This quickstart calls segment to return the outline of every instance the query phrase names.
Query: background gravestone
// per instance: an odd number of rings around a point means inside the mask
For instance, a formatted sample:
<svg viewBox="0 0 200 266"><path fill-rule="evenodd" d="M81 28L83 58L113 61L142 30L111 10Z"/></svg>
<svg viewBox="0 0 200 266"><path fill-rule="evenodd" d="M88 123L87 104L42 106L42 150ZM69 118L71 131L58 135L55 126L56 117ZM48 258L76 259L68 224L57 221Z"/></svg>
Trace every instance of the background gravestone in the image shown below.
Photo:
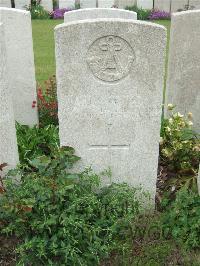
<svg viewBox="0 0 200 266"><path fill-rule="evenodd" d="M15 0L15 8L18 9L24 9L25 10L28 5L29 7L30 1L31 0ZM6 1L11 1L9 0L8 0Z"/></svg>
<svg viewBox="0 0 200 266"><path fill-rule="evenodd" d="M8 163L9 168L15 167L18 162L17 140L16 139L15 125L12 106L12 102L10 93L7 82L8 73L7 71L6 56L5 43L4 45L5 38L2 24L0 24L0 97L1 101L0 108L0 164L4 163Z"/></svg>
<svg viewBox="0 0 200 266"><path fill-rule="evenodd" d="M92 8L88 9L81 9L73 11L67 12L64 15L64 21L65 23L74 21L79 20L91 19L104 18L115 18L128 19L132 19L137 20L137 14L136 12L132 12L127 10L110 8Z"/></svg>
<svg viewBox="0 0 200 266"><path fill-rule="evenodd" d="M53 9L53 1L51 0L41 0L41 4L44 8L45 9L48 11L52 11Z"/></svg>
<svg viewBox="0 0 200 266"><path fill-rule="evenodd" d="M76 148L76 153L82 157L79 167L91 166L94 170L99 172L111 166L113 182L127 182L133 186L141 185L152 194L152 199L155 195L158 160L163 81L166 35L166 31L164 27L150 23L131 20L113 19L99 19L93 20L78 21L73 23L68 23L57 26L55 32L58 92L60 138L61 145L68 145ZM106 178L103 183L111 183Z"/></svg>
<svg viewBox="0 0 200 266"><path fill-rule="evenodd" d="M200 9L200 0L190 0L189 2L190 6L194 8L195 9Z"/></svg>
<svg viewBox="0 0 200 266"><path fill-rule="evenodd" d="M177 12L179 10L184 10L185 6L188 4L188 0L173 0L171 4L171 12Z"/></svg>
<svg viewBox="0 0 200 266"><path fill-rule="evenodd" d="M152 9L153 7L153 0L137 0L137 4L138 8L148 9Z"/></svg>
<svg viewBox="0 0 200 266"><path fill-rule="evenodd" d="M6 7L10 8L11 6L11 2L8 0L0 0L0 7Z"/></svg>
<svg viewBox="0 0 200 266"><path fill-rule="evenodd" d="M137 4L137 0L115 0L114 4L119 8L125 8L127 6L132 6Z"/></svg>
<svg viewBox="0 0 200 266"><path fill-rule="evenodd" d="M161 11L163 11L170 12L170 8L171 4L170 5L170 0L154 0L154 5L155 9L157 9Z"/></svg>
<svg viewBox="0 0 200 266"><path fill-rule="evenodd" d="M114 0L98 0L98 7L101 8L111 8L114 4Z"/></svg>
<svg viewBox="0 0 200 266"><path fill-rule="evenodd" d="M83 8L96 8L96 0L80 0L80 7Z"/></svg>
<svg viewBox="0 0 200 266"><path fill-rule="evenodd" d="M5 40L7 51L8 73L9 88L10 88L12 94L14 106L14 112L15 118L19 123L32 126L38 123L37 108L33 109L32 107L32 103L36 98L36 91L35 72L33 50L32 32L31 25L31 18L29 12L15 9L0 8L0 22L4 22L5 34Z"/></svg>
<svg viewBox="0 0 200 266"><path fill-rule="evenodd" d="M166 104L171 103L176 105L176 110L185 115L189 112L193 112L194 123L195 129L200 133L200 26L200 11L189 11L185 12L179 12L172 15L171 29L170 46L169 56L168 75L166 95Z"/></svg>
<svg viewBox="0 0 200 266"><path fill-rule="evenodd" d="M59 8L74 8L75 6L75 0L59 0Z"/></svg>

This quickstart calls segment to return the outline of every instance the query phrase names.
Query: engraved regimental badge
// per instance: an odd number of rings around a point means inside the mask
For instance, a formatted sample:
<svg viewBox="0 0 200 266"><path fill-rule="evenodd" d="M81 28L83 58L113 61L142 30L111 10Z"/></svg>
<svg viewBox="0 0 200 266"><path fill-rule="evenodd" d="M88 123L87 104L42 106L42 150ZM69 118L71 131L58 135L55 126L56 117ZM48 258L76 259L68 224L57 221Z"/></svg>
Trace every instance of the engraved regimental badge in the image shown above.
<svg viewBox="0 0 200 266"><path fill-rule="evenodd" d="M88 65L94 76L101 80L108 82L112 82L117 81L125 77L129 74L130 70L135 59L135 54L132 48L128 42L122 38L117 36L110 35L108 36L102 37L96 40L90 47L87 54L87 61Z"/></svg>

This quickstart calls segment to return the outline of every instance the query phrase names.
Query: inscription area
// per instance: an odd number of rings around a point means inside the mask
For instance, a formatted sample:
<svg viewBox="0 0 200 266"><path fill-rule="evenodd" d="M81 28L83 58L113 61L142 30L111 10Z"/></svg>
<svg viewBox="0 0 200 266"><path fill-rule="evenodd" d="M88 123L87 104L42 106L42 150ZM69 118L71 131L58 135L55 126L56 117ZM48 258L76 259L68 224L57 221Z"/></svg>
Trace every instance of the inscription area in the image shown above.
<svg viewBox="0 0 200 266"><path fill-rule="evenodd" d="M93 42L88 51L87 56L87 61L88 65L94 76L103 81L108 82L112 82L120 80L128 75L135 59L135 55L134 51L131 46L127 41L122 38L117 36L110 35L108 36L102 37Z"/></svg>

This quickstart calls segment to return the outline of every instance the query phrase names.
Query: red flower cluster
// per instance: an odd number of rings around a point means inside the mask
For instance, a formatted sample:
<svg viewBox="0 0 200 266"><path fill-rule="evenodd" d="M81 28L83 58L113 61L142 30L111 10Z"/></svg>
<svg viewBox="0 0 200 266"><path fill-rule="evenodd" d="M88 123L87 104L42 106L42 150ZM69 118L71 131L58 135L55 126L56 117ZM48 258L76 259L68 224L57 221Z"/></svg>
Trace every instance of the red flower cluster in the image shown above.
<svg viewBox="0 0 200 266"><path fill-rule="evenodd" d="M58 106L57 101L57 96L56 89L57 89L56 85L56 81L55 76L54 76L45 82L45 86L44 88L40 87L42 86L38 87L37 95L38 99L38 106L40 122L40 125L44 126L50 124L58 125L58 119L57 110ZM31 106L33 107L34 105L34 108L36 103Z"/></svg>
<svg viewBox="0 0 200 266"><path fill-rule="evenodd" d="M36 103L35 99L32 103L32 108L35 108L36 106L37 101Z"/></svg>

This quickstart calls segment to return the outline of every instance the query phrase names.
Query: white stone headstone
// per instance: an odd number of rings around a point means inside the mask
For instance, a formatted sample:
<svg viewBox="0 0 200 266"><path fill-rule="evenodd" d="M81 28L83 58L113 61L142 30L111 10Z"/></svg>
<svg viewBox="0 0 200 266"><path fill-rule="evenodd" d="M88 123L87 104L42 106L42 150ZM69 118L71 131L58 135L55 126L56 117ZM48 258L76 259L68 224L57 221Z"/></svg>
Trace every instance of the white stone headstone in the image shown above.
<svg viewBox="0 0 200 266"><path fill-rule="evenodd" d="M31 0L15 0L15 8L18 9L24 9L25 10L28 5L29 7L30 1ZM7 0L9 1L11 0Z"/></svg>
<svg viewBox="0 0 200 266"><path fill-rule="evenodd" d="M43 9L47 9L46 10L51 12L53 9L53 0L41 0L41 5L45 8Z"/></svg>
<svg viewBox="0 0 200 266"><path fill-rule="evenodd" d="M11 6L11 1L7 0L0 0L0 7L6 7L10 8Z"/></svg>
<svg viewBox="0 0 200 266"><path fill-rule="evenodd" d="M118 8L124 8L128 6L132 6L137 4L137 0L115 0L114 3Z"/></svg>
<svg viewBox="0 0 200 266"><path fill-rule="evenodd" d="M8 72L6 59L5 38L2 24L0 24L0 98L1 102L0 107L0 164L7 163L9 168L14 168L18 162L18 157L17 144L14 118L12 101L10 92L8 86L7 80L8 76Z"/></svg>
<svg viewBox="0 0 200 266"><path fill-rule="evenodd" d="M19 123L32 126L38 123L37 108L32 108L32 102L36 100L36 89L35 72L33 50L32 31L31 24L31 20L30 13L26 11L15 9L4 8L0 8L0 22L4 23L7 54L9 87L11 91L13 99L14 106L14 110L15 118Z"/></svg>
<svg viewBox="0 0 200 266"><path fill-rule="evenodd" d="M75 0L59 0L59 8L74 8L75 6Z"/></svg>
<svg viewBox="0 0 200 266"><path fill-rule="evenodd" d="M139 8L148 9L152 9L153 7L153 0L137 0L137 5Z"/></svg>
<svg viewBox="0 0 200 266"><path fill-rule="evenodd" d="M83 8L96 8L97 7L97 3L96 0L80 0L80 7Z"/></svg>
<svg viewBox="0 0 200 266"><path fill-rule="evenodd" d="M200 11L187 11L185 12L173 13L172 17L171 26L170 48L169 55L168 76L166 94L166 104L171 103L176 105L176 110L186 116L188 112L193 112L194 128L200 132L200 27L199 29L200 21Z"/></svg>
<svg viewBox="0 0 200 266"><path fill-rule="evenodd" d="M64 15L64 22L66 23L79 20L91 19L104 18L113 18L130 19L137 20L137 13L121 9L109 8L93 8L89 9L81 9L73 11L67 12Z"/></svg>
<svg viewBox="0 0 200 266"><path fill-rule="evenodd" d="M183 11L185 7L188 3L188 0L173 0L171 4L171 12L176 12L180 10L181 10Z"/></svg>
<svg viewBox="0 0 200 266"><path fill-rule="evenodd" d="M154 2L154 6L156 10L157 9L161 11L163 11L170 12L170 8L171 6L170 1L172 0L155 0Z"/></svg>
<svg viewBox="0 0 200 266"><path fill-rule="evenodd" d="M62 145L68 145L74 147L77 153L82 159L78 167L83 168L91 165L94 170L98 172L112 167L112 182L126 182L134 186L142 185L144 189L150 192L153 199L155 195L157 174L159 147L164 65L166 38L166 31L164 27L155 24L133 20L113 19L98 19L96 20L85 20L62 24L55 29L58 92L60 139ZM111 181L104 179L104 184Z"/></svg>
<svg viewBox="0 0 200 266"><path fill-rule="evenodd" d="M98 0L98 7L101 8L112 8L114 5L114 0Z"/></svg>
<svg viewBox="0 0 200 266"><path fill-rule="evenodd" d="M196 11L196 9L200 9L200 0L190 0L189 2L190 6L194 8Z"/></svg>

